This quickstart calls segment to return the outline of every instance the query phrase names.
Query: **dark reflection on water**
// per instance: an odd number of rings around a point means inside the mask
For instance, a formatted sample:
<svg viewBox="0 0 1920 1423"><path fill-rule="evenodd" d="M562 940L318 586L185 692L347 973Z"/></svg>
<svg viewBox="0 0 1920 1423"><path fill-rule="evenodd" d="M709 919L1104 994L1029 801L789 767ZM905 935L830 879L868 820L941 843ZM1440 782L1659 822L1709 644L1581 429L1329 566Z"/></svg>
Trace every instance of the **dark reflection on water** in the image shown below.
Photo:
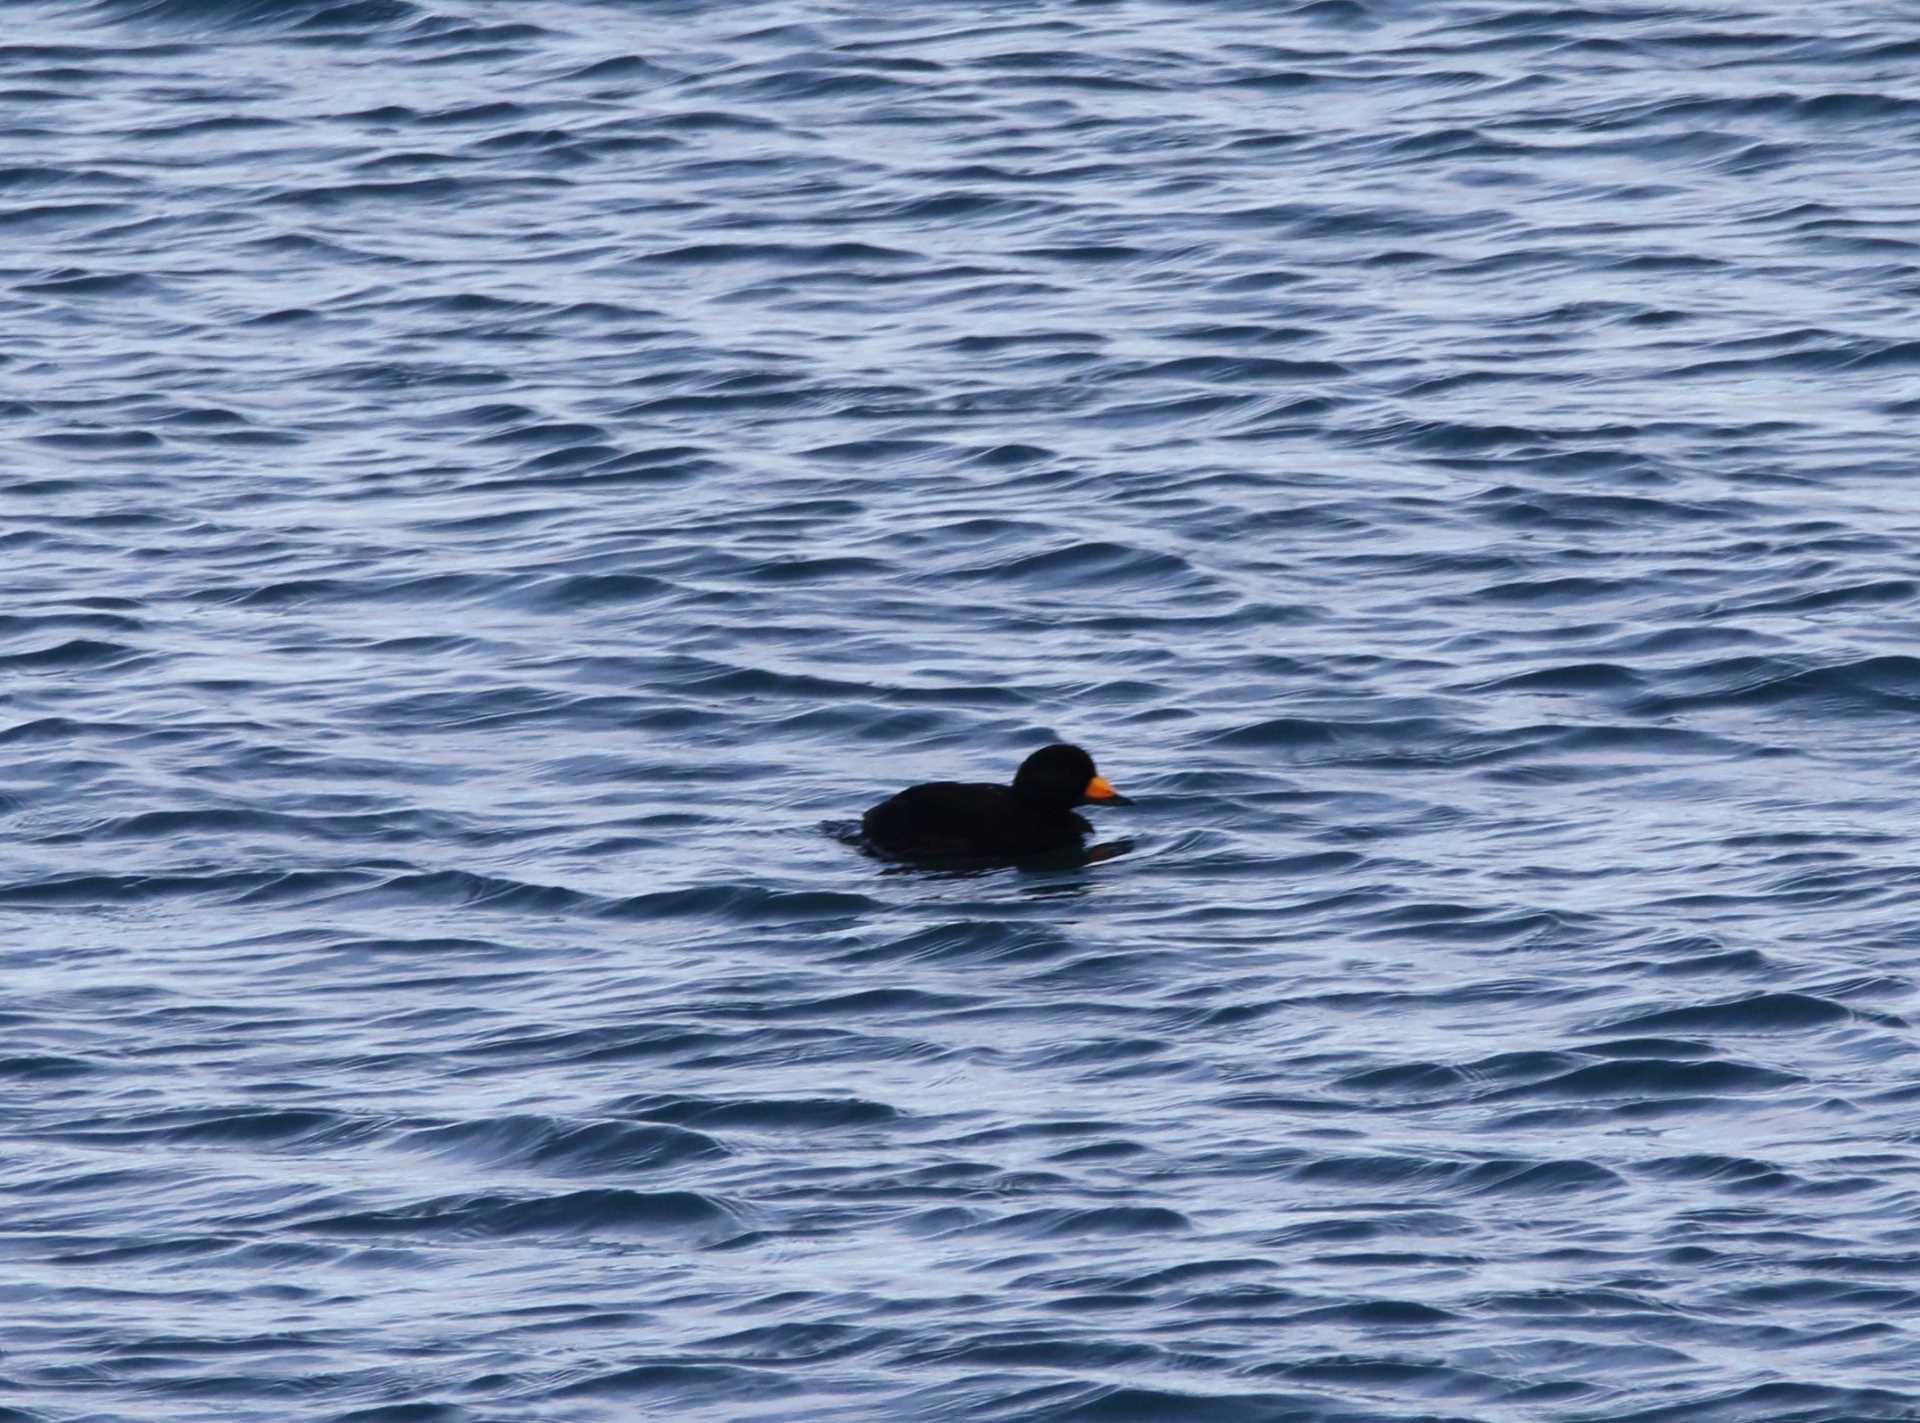
<svg viewBox="0 0 1920 1423"><path fill-rule="evenodd" d="M1137 843L1131 839L1112 840L1015 858L972 856L902 854L875 845L863 834L857 821L823 821L821 829L830 837L866 855L880 866L881 874L960 879L977 878L1013 870L1028 875L1062 874L1082 869L1131 853Z"/></svg>
<svg viewBox="0 0 1920 1423"><path fill-rule="evenodd" d="M356 1420L1313 1419L1320 1423L1914 1420L1915 1335L1916 590L1912 39L1887 6L1112 5L907 7L19 0L0 22L0 1087L0 1419ZM1055 739L1085 744L1137 802L1059 862L903 867L856 853L840 821L894 786L1016 760Z"/></svg>

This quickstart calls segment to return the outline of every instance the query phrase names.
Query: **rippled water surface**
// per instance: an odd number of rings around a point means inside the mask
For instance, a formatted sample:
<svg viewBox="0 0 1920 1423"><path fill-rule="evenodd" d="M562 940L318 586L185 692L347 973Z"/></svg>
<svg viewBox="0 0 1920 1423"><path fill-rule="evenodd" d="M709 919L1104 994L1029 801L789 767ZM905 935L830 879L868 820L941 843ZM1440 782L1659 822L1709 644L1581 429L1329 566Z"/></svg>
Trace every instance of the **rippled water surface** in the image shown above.
<svg viewBox="0 0 1920 1423"><path fill-rule="evenodd" d="M1401 3L511 4L472 0L7 0L0 39L0 1419L465 1422L528 1419L1801 1423L1920 1418L1920 1062L1913 1049L1917 776L1920 45L1894 5ZM941 874L875 862L840 836L865 806L912 780L998 779L1048 740L1082 741L1137 807L1094 811L1111 859Z"/></svg>

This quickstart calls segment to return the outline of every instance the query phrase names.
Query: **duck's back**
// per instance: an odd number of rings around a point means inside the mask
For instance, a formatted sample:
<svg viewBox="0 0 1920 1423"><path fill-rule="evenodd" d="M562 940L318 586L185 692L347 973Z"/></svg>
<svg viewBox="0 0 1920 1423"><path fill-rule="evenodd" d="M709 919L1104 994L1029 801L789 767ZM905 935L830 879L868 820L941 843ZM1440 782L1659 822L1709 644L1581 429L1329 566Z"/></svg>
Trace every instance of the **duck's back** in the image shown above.
<svg viewBox="0 0 1920 1423"><path fill-rule="evenodd" d="M1072 811L1052 816L1036 812L1006 786L946 781L911 786L868 810L861 823L870 842L895 853L925 856L978 856L1011 857L1071 847L1092 827Z"/></svg>

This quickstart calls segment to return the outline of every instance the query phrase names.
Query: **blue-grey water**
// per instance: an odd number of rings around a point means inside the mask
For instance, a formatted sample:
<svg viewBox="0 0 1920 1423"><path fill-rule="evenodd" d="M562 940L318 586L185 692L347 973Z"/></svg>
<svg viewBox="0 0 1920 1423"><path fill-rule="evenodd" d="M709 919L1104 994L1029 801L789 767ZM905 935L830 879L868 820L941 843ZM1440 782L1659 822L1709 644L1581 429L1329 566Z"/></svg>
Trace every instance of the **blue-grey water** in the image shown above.
<svg viewBox="0 0 1920 1423"><path fill-rule="evenodd" d="M0 39L0 1419L479 1423L535 1419L1761 1423L1920 1418L1920 1058L1914 1046L1920 869L1920 334L1920 43L1898 5L1309 2L611 4L569 0L7 0ZM1050 739L1081 741L1137 807L1093 811L1111 859L955 874L883 865L841 838L865 805L922 778L998 779Z"/></svg>

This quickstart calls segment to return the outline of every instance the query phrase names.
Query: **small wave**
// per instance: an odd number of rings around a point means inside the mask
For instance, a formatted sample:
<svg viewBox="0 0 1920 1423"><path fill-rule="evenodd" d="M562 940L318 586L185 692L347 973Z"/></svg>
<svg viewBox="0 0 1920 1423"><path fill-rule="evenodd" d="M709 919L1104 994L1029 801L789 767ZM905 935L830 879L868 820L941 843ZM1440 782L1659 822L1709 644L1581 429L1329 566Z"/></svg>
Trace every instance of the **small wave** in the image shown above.
<svg viewBox="0 0 1920 1423"><path fill-rule="evenodd" d="M1835 712L1882 711L1911 712L1920 705L1920 658L1891 654L1810 668L1776 657L1738 657L1710 663L1667 678L1672 689L1652 692L1636 701L1631 708L1642 715L1656 716L1715 707L1769 707L1801 705L1830 709Z"/></svg>
<svg viewBox="0 0 1920 1423"><path fill-rule="evenodd" d="M814 244L784 243L710 242L651 252L643 260L648 266L707 266L740 262L763 263L774 266L813 266L840 269L848 264L871 263L895 263L919 259L913 253L860 242L843 241Z"/></svg>
<svg viewBox="0 0 1920 1423"><path fill-rule="evenodd" d="M592 907L593 897L557 886L531 884L509 878L452 870L397 874L376 884L348 890L349 896L360 900L489 908L494 911L553 913Z"/></svg>
<svg viewBox="0 0 1920 1423"><path fill-rule="evenodd" d="M901 1112L883 1103L857 1098L826 1098L816 1097L735 1099L642 1095L623 1098L615 1107L620 1113L648 1120L721 1130L790 1131L800 1132L890 1125L901 1118Z"/></svg>
<svg viewBox="0 0 1920 1423"><path fill-rule="evenodd" d="M1376 1156L1321 1157L1293 1169L1295 1180L1314 1185L1335 1184L1372 1188L1455 1191L1468 1195L1555 1195L1575 1191L1608 1190L1625 1184L1617 1173L1597 1163L1579 1160L1539 1161L1508 1159L1480 1162L1439 1161L1412 1157Z"/></svg>
<svg viewBox="0 0 1920 1423"><path fill-rule="evenodd" d="M1734 1033L1797 1032L1853 1019L1853 1012L1841 1004L1817 996L1798 993L1762 993L1722 1002L1655 1011L1612 1020L1605 1026L1605 1032L1663 1033L1667 1032Z"/></svg>
<svg viewBox="0 0 1920 1423"><path fill-rule="evenodd" d="M267 1146L278 1148L334 1147L373 1135L379 1124L332 1111L313 1109L231 1107L171 1110L116 1120L105 1120L49 1133L57 1138L75 1141L160 1142L178 1145Z"/></svg>
<svg viewBox="0 0 1920 1423"><path fill-rule="evenodd" d="M374 30L414 20L420 14L416 6L404 0L105 0L96 7L125 22L167 25L199 33L262 28L349 32Z"/></svg>
<svg viewBox="0 0 1920 1423"><path fill-rule="evenodd" d="M29 1081L54 1081L83 1075L97 1070L97 1064L83 1058L57 1054L17 1054L0 1057L0 1077Z"/></svg>
<svg viewBox="0 0 1920 1423"><path fill-rule="evenodd" d="M680 918L709 918L738 923L792 923L838 921L856 918L880 907L878 902L863 894L829 890L781 891L748 885L710 885L640 894L607 903L599 912L609 918L644 921Z"/></svg>
<svg viewBox="0 0 1920 1423"><path fill-rule="evenodd" d="M297 1221L299 1229L325 1235L460 1239L582 1236L645 1239L678 1238L693 1242L713 1242L737 1231L742 1212L720 1198L693 1191L644 1191L600 1187L551 1196L519 1197L491 1194L440 1197L403 1207L323 1215Z"/></svg>
<svg viewBox="0 0 1920 1423"><path fill-rule="evenodd" d="M1037 963L1051 962L1073 951L1074 941L1052 925L968 920L928 926L891 941L851 949L840 957L852 963L929 961Z"/></svg>
<svg viewBox="0 0 1920 1423"><path fill-rule="evenodd" d="M720 1143L704 1134L675 1126L613 1122L571 1122L534 1115L517 1115L415 1129L397 1140L401 1147L460 1157L487 1165L530 1166L558 1174L577 1175L660 1169L730 1155Z"/></svg>
<svg viewBox="0 0 1920 1423"><path fill-rule="evenodd" d="M1485 1095L1488 1100L1540 1097L1595 1101L1624 1098L1638 1100L1666 1097L1716 1097L1770 1094L1783 1087L1805 1084L1805 1079L1797 1074L1729 1061L1675 1061L1655 1058L1591 1064L1539 1081L1497 1089Z"/></svg>
<svg viewBox="0 0 1920 1423"><path fill-rule="evenodd" d="M28 672L96 668L124 663L141 655L136 650L123 644L84 638L73 638L63 642L25 652L0 655L0 666Z"/></svg>
<svg viewBox="0 0 1920 1423"><path fill-rule="evenodd" d="M1085 585L1118 586L1174 580L1183 582L1198 579L1197 570L1182 558L1106 542L1086 542L985 566L978 566L948 575L995 581L1030 582L1038 587L1049 589Z"/></svg>
<svg viewBox="0 0 1920 1423"><path fill-rule="evenodd" d="M292 888L302 892L343 885L365 884L371 877L363 873L347 871L315 875L297 875L263 871L194 874L86 874L0 884L0 904L22 907L89 907L206 896L214 902L243 903L253 896L276 896Z"/></svg>
<svg viewBox="0 0 1920 1423"><path fill-rule="evenodd" d="M719 1363L662 1362L635 1366L569 1382L552 1390L549 1396L559 1399L586 1397L644 1398L656 1405L693 1406L783 1397L799 1391L799 1385L781 1372Z"/></svg>
<svg viewBox="0 0 1920 1423"><path fill-rule="evenodd" d="M1639 688L1645 684L1642 676L1630 668L1611 663L1591 662L1536 669L1478 685L1473 690L1488 692L1614 692Z"/></svg>
<svg viewBox="0 0 1920 1423"><path fill-rule="evenodd" d="M1298 748L1338 747L1344 749L1403 749L1405 745L1458 734L1446 723L1434 718L1401 718L1362 722L1347 722L1281 715L1220 733L1211 738L1214 743L1230 746L1291 749Z"/></svg>
<svg viewBox="0 0 1920 1423"><path fill-rule="evenodd" d="M1075 1240L1101 1236L1161 1236L1189 1231L1193 1223L1182 1213L1165 1207L1115 1206L1078 1209L1047 1209L1024 1212L982 1224L975 1229L992 1233Z"/></svg>

